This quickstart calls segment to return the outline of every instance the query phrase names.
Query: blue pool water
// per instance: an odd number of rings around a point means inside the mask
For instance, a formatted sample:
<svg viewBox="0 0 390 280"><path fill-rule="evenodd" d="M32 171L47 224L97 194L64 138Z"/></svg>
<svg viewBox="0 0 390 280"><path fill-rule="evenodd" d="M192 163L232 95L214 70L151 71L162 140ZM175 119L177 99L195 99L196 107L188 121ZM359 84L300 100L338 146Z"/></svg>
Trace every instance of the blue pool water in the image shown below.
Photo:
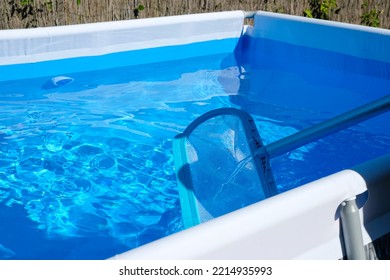
<svg viewBox="0 0 390 280"><path fill-rule="evenodd" d="M244 40L242 47L256 51L249 56L239 48L235 54L221 54L198 58L88 72L77 72L31 79L0 82L0 155L0 259L103 259L168 235L183 229L172 155L172 139L200 114L221 107L234 107L244 109L253 115L264 143L269 143L341 113L387 94L390 87L390 65L321 51L300 49L289 45L277 45L278 55L262 55L265 50L275 50L275 42L261 42L260 46ZM282 192L348 167L390 152L390 115L383 115L271 160L278 189ZM381 67L382 71L375 73L368 71L372 66ZM349 62L359 66L348 68Z"/></svg>

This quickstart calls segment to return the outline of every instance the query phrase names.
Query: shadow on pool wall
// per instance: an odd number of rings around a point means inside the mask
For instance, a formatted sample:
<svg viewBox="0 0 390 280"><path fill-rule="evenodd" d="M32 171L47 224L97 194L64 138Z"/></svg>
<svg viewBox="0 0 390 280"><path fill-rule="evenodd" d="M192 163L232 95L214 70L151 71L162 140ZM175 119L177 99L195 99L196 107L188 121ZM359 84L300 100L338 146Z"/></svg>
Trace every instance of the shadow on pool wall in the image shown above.
<svg viewBox="0 0 390 280"><path fill-rule="evenodd" d="M269 13L259 12L255 18L255 26L247 28L246 32L240 39L235 52L239 67L241 71L242 92L251 94L250 98L261 98L265 102L274 103L283 106L297 107L315 111L325 111L335 115L363 104L369 100L374 100L387 94L390 82L390 55L386 50L390 42L389 36L378 36L381 31L375 34L373 30L360 29L355 26L338 30L338 25L324 21L312 22L299 17L291 17L291 21L286 16ZM341 36L352 37L348 40L338 40ZM320 36L313 36L321 31L325 32ZM322 24L329 24L325 28ZM285 79L286 83L280 83Z"/></svg>

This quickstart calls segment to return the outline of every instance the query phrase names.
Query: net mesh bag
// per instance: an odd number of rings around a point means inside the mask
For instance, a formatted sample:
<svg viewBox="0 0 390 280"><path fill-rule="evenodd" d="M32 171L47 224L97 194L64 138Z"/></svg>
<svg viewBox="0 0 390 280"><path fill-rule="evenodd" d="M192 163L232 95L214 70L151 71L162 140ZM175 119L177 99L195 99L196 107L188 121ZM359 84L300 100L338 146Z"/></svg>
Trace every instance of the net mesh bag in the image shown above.
<svg viewBox="0 0 390 280"><path fill-rule="evenodd" d="M266 154L258 154L262 144L253 121L249 115L237 109L219 109L202 116L195 121L181 134L174 141L179 141L174 148L174 157L179 185L179 190L184 222L190 226L212 219L262 200L272 195L275 190L272 176ZM182 158L177 159L178 155Z"/></svg>

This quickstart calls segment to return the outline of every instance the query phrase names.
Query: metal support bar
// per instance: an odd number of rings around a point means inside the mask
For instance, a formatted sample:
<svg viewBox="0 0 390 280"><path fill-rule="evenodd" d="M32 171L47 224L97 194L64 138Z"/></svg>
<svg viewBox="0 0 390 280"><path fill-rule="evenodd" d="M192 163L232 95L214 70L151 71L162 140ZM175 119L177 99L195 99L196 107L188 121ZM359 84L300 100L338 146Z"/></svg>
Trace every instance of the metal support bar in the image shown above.
<svg viewBox="0 0 390 280"><path fill-rule="evenodd" d="M359 210L356 203L356 197L354 197L349 199L342 202L340 215L344 241L347 257L347 259L352 260L365 260L366 256L364 246Z"/></svg>
<svg viewBox="0 0 390 280"><path fill-rule="evenodd" d="M244 12L245 16L243 16L247 19L254 18L254 17L256 13L256 11L246 11Z"/></svg>

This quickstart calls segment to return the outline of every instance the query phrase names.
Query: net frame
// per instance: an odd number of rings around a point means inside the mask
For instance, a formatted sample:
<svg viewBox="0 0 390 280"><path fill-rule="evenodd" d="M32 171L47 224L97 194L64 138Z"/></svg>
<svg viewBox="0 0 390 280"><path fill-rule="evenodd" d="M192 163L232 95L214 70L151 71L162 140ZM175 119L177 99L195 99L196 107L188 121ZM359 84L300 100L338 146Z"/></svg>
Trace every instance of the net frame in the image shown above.
<svg viewBox="0 0 390 280"><path fill-rule="evenodd" d="M181 133L176 136L173 141L173 153L181 207L184 227L188 228L206 221L200 217L207 217L206 220L214 218L199 202L196 194L194 190L193 179L190 166L191 162L189 156L188 146L187 143L192 133L204 123L213 118L226 115L235 117L240 122L249 147L255 168L255 172L261 184L259 186L265 194L265 198L271 197L277 193L275 181L271 169L269 161L269 156L262 142L254 121L250 114L242 110L234 108L219 108L206 113L196 119ZM230 212L228 208L226 212Z"/></svg>

